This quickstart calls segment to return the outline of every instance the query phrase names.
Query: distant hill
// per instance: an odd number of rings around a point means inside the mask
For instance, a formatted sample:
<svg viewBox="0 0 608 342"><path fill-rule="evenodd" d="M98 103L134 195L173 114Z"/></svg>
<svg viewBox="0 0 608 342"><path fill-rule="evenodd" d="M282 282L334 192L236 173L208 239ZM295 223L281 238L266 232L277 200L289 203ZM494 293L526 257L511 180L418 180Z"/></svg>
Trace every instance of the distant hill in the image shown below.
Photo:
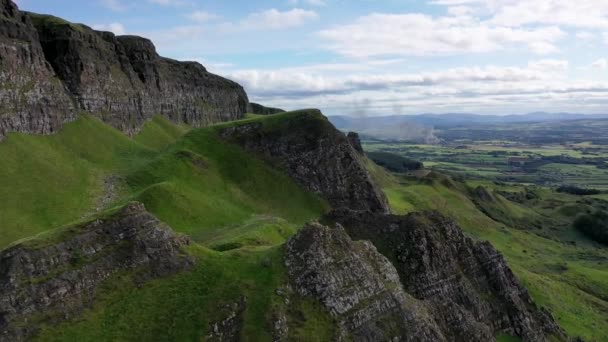
<svg viewBox="0 0 608 342"><path fill-rule="evenodd" d="M339 129L343 131L356 131L364 137L370 137L380 139L407 141L431 144L437 143L441 140L437 135L436 130L446 129L463 126L473 126L477 127L501 124L548 123L552 123L590 119L608 119L608 114L597 114L551 113L537 112L521 115L485 115L460 113L401 115L377 116L373 117L337 116L329 116L330 121Z"/></svg>
<svg viewBox="0 0 608 342"><path fill-rule="evenodd" d="M390 126L403 123L414 123L438 128L462 125L483 124L512 123L541 122L545 122L550 121L554 122L587 119L608 119L608 114L596 114L554 113L536 112L522 115L486 115L462 113L429 114L409 115L393 115L370 117L340 116L329 116L330 121L339 128L347 127L386 126Z"/></svg>

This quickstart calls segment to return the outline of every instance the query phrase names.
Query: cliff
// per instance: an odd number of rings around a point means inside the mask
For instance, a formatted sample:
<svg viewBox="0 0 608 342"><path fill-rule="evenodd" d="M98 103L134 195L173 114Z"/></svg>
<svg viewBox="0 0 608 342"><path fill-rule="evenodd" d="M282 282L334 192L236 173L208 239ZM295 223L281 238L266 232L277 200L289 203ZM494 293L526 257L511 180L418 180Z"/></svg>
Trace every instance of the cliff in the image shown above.
<svg viewBox="0 0 608 342"><path fill-rule="evenodd" d="M286 244L285 261L293 287L299 295L312 297L319 300L337 322L338 330L335 340L374 341L447 341L422 301L417 300L405 292L399 281L399 276L393 265L369 242L353 242L340 225L332 228L313 223L305 227Z"/></svg>
<svg viewBox="0 0 608 342"><path fill-rule="evenodd" d="M251 107L251 111L253 114L264 115L270 115L283 113L286 111L285 110L278 108L267 107L260 104L254 103L250 103Z"/></svg>
<svg viewBox="0 0 608 342"><path fill-rule="evenodd" d="M151 41L144 38L132 36L116 36L112 33L95 31L84 25L70 23L55 17L19 11L13 2L2 0L3 14L0 21L0 34L2 61L0 80L4 86L0 90L0 137L11 131L38 133L51 133L60 128L63 123L74 119L74 113L81 111L91 113L111 125L129 134L137 132L144 122L153 116L159 114L177 123L185 123L195 127L242 118L249 108L247 95L241 86L231 81L210 73L200 64L193 62L182 62L160 57Z"/></svg>
<svg viewBox="0 0 608 342"><path fill-rule="evenodd" d="M15 4L9 0L0 0L0 139L8 132L26 132L44 134L54 133L64 123L75 119L74 106L63 85L45 58L37 31L34 27L29 16L20 12Z"/></svg>
<svg viewBox="0 0 608 342"><path fill-rule="evenodd" d="M298 183L309 191L319 194L329 202L333 208L346 208L354 210L388 213L389 209L386 197L374 182L366 169L361 156L345 135L337 130L318 110L303 110L266 118L262 120L246 121L221 128L219 133L225 140L237 144L261 157L276 163L283 169Z"/></svg>
<svg viewBox="0 0 608 342"><path fill-rule="evenodd" d="M480 341L492 341L499 333L519 337L526 341L566 340L563 333L549 313L535 305L528 293L509 268L502 256L487 242L475 242L464 235L459 227L451 220L437 213L420 213L402 216L365 213L342 210L328 215L328 222L339 222L353 240L365 240L377 247L379 252L393 265L381 272L384 279L398 279L399 285L411 299L412 307L423 307L413 314L421 319L428 315L432 320L434 329L440 332L440 337L428 339L425 332L415 340ZM325 258L348 269L357 269L358 277L369 277L369 272L345 259L344 252L353 248L338 248L336 244L328 250L329 257L321 253L308 254L309 260L306 267L293 268L290 254L307 253L302 247L298 252L288 249L287 262L296 287L305 289L301 293L314 296L324 303L327 294L318 294L315 289L336 290L332 295L351 292L364 280L350 281L342 276L310 278L315 274L338 271L328 266L320 266ZM347 326L358 322L346 316L336 315L346 320ZM366 334L360 340L374 340L373 335ZM384 306L383 313L393 310L388 306ZM383 331L387 334L393 331L390 327ZM373 314L362 316L373 320ZM323 234L314 239L322 240ZM407 340L404 334L399 340Z"/></svg>
<svg viewBox="0 0 608 342"><path fill-rule="evenodd" d="M192 260L188 257L182 256L180 250L182 246L189 244L189 239L175 235L171 229L146 212L142 204L135 203L127 206L114 215L57 232L53 235L21 243L0 252L0 341L26 340L36 333L40 323L59 322L76 316L93 302L98 288L105 280L122 271L138 269L138 281L164 276L190 267Z"/></svg>

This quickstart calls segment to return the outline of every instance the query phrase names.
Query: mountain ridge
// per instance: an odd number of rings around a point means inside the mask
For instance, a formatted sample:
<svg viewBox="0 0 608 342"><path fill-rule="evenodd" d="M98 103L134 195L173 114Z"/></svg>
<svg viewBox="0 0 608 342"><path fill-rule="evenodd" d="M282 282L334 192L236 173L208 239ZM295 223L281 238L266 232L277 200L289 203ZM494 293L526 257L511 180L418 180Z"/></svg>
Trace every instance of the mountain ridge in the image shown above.
<svg viewBox="0 0 608 342"><path fill-rule="evenodd" d="M3 60L0 66L0 82L6 85L0 89L0 138L11 132L37 133L46 134L56 132L64 123L72 121L83 111L96 116L112 126L130 135L137 133L144 122L159 114L175 123L183 123L196 127L242 118L250 109L249 100L243 88L234 82L210 73L197 62L182 62L160 57L151 41L145 38L134 36L117 36L110 32L96 31L84 25L73 24L56 17L20 11L11 0L1 0L2 11L0 37Z"/></svg>

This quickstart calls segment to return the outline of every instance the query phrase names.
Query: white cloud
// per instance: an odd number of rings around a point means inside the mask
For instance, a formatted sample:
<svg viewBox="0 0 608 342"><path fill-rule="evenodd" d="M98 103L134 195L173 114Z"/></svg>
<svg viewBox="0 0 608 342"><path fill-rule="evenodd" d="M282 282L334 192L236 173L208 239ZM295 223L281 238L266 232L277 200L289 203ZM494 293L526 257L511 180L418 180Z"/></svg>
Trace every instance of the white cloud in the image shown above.
<svg viewBox="0 0 608 342"><path fill-rule="evenodd" d="M232 72L231 77L243 83L247 89L259 95L301 97L326 94L346 94L361 91L380 91L395 90L410 87L431 87L444 86L448 84L463 84L522 83L544 80L547 76L546 65L564 65L555 61L545 61L537 63L532 63L529 68L488 66L482 67L455 68L434 72L407 74L362 74L343 77L344 73L331 77L323 75L323 71L332 66L301 68L292 68L269 71L253 70L244 70ZM341 68L344 65L334 65Z"/></svg>
<svg viewBox="0 0 608 342"><path fill-rule="evenodd" d="M319 7L326 6L326 2L323 0L289 0L288 3L293 6L295 6L301 4L307 4L313 6L317 6Z"/></svg>
<svg viewBox="0 0 608 342"><path fill-rule="evenodd" d="M101 31L107 31L112 32L117 35L123 35L127 32L126 31L124 27L121 23L112 23L108 24L101 24L93 25L93 29Z"/></svg>
<svg viewBox="0 0 608 342"><path fill-rule="evenodd" d="M372 67L357 67L356 64L327 64L272 70L237 70L227 75L243 84L254 101L261 101L269 105L293 109L312 106L322 108L328 115L363 113L371 115L388 114L402 114L426 112L469 112L506 114L540 110L553 111L598 112L606 108L608 91L608 82L594 82L569 78L569 61L544 59L530 62L524 67L493 66L453 68L428 72L409 73L405 72L380 72ZM337 71L332 75L329 71Z"/></svg>
<svg viewBox="0 0 608 342"><path fill-rule="evenodd" d="M575 35L577 39L587 42L592 40L595 38L595 34L591 32L587 31L580 31L575 34Z"/></svg>
<svg viewBox="0 0 608 342"><path fill-rule="evenodd" d="M220 17L219 16L215 14L209 12L203 11L195 11L187 15L187 17L194 21L199 23L203 23L211 21L216 19Z"/></svg>
<svg viewBox="0 0 608 342"><path fill-rule="evenodd" d="M117 11L117 12L126 10L128 8L127 7L122 1L118 0L100 0L100 3L105 7L113 11Z"/></svg>
<svg viewBox="0 0 608 342"><path fill-rule="evenodd" d="M608 32L604 32L602 35L603 39L605 44L608 44Z"/></svg>
<svg viewBox="0 0 608 342"><path fill-rule="evenodd" d="M183 25L181 26L173 27L167 30L154 32L146 32L141 35L151 39L159 49L168 48L172 46L178 45L186 43L191 43L199 39L204 31L204 28L199 25Z"/></svg>
<svg viewBox="0 0 608 342"><path fill-rule="evenodd" d="M271 9L259 12L252 13L246 18L236 24L230 23L226 23L223 28L230 30L274 30L291 28L301 26L307 22L319 19L319 15L316 12L299 8L295 8L287 11L280 11L276 9Z"/></svg>
<svg viewBox="0 0 608 342"><path fill-rule="evenodd" d="M381 14L377 13L358 18L354 23L338 26L318 32L320 36L330 42L329 47L337 53L355 57L364 57L390 55L414 55L418 56L433 55L451 55L456 54L490 52L504 49L513 46L525 46L533 52L539 54L546 54L558 51L555 43L565 36L564 32L557 27L543 27L530 29L505 27L490 25L470 17L440 17L436 18L421 14Z"/></svg>
<svg viewBox="0 0 608 342"><path fill-rule="evenodd" d="M528 63L528 67L533 70L546 71L565 71L569 69L569 61L565 60L543 59L544 60L532 61Z"/></svg>
<svg viewBox="0 0 608 342"><path fill-rule="evenodd" d="M608 27L608 1L604 0L437 0L432 2L437 5L450 6L465 6L474 7L477 13L482 13L491 17L490 21L495 24L505 26L514 27L531 24L563 25L572 27L603 28Z"/></svg>
<svg viewBox="0 0 608 342"><path fill-rule="evenodd" d="M193 3L188 0L147 0L151 3L163 6L178 6L193 5Z"/></svg>
<svg viewBox="0 0 608 342"><path fill-rule="evenodd" d="M595 61L591 64L591 68L596 69L604 70L608 68L608 60L604 58L602 58Z"/></svg>

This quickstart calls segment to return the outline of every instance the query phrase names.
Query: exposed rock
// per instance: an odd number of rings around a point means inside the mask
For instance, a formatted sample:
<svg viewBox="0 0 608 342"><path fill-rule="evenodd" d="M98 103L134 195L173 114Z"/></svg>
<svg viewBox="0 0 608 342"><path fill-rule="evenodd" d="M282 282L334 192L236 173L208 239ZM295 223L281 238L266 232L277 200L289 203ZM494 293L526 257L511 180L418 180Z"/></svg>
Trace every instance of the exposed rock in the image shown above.
<svg viewBox="0 0 608 342"><path fill-rule="evenodd" d="M74 106L63 85L45 59L43 51L39 41L37 32L28 16L20 12L15 4L9 0L0 0L0 133L1 140L7 132L27 132L43 134L48 134L57 131L64 123L74 119Z"/></svg>
<svg viewBox="0 0 608 342"><path fill-rule="evenodd" d="M351 145L359 154L363 155L364 151L361 144L360 138L358 133L354 132L349 132L347 136L348 140Z"/></svg>
<svg viewBox="0 0 608 342"><path fill-rule="evenodd" d="M210 330L211 332L207 337L206 341L221 342L237 342L241 340L240 336L243 324L243 315L247 306L246 298L242 296L238 302L237 302L224 305L218 308L225 316L222 320L211 324Z"/></svg>
<svg viewBox="0 0 608 342"><path fill-rule="evenodd" d="M254 114L263 115L271 115L276 114L283 113L286 111L285 110L278 108L266 107L260 104L254 103L250 103L251 108L251 112Z"/></svg>
<svg viewBox="0 0 608 342"><path fill-rule="evenodd" d="M451 220L437 213L412 214L407 216L384 215L341 211L330 215L330 220L342 223L354 240L370 240L393 264L397 270L405 291L416 299L423 301L445 337L450 341L491 341L499 332L522 337L526 341L546 341L548 336L565 337L548 312L536 306L526 290L510 270L502 256L487 242L475 242L464 235L459 227Z"/></svg>
<svg viewBox="0 0 608 342"><path fill-rule="evenodd" d="M342 227L338 225L334 229L316 224L309 224L287 243L285 260L292 283L298 293L303 296L310 296L319 300L336 320L339 326L338 340L373 341L446 341L424 304L405 292L399 281L399 277L393 265L368 242L355 243L351 240Z"/></svg>
<svg viewBox="0 0 608 342"><path fill-rule="evenodd" d="M354 210L380 212L384 213L389 212L387 201L383 193L375 184L366 169L359 155L351 145L345 135L337 130L318 110L305 110L279 115L260 122L237 123L221 130L220 135L225 139L240 145L248 150L278 162L283 169L303 187L324 197L335 208L348 208Z"/></svg>
<svg viewBox="0 0 608 342"><path fill-rule="evenodd" d="M53 323L73 317L91 304L101 283L117 272L133 269L141 270L138 281L164 276L189 268L193 260L180 254L181 246L189 244L189 239L174 234L171 229L146 212L142 204L135 203L127 206L112 216L57 232L51 236L21 243L0 252L0 341L17 341L26 339L36 333L41 323Z"/></svg>
<svg viewBox="0 0 608 342"><path fill-rule="evenodd" d="M137 132L145 121L158 114L178 123L186 123L195 127L242 118L249 108L248 98L242 87L236 83L210 73L200 64L193 62L180 62L158 56L151 40L133 36L116 36L112 33L95 31L84 25L70 23L59 18L18 11L16 5L9 0L0 0L2 5L0 20L0 104L0 138L13 131L48 134L57 131L64 123L75 119L74 112L81 111L92 113L107 123L129 134Z"/></svg>

